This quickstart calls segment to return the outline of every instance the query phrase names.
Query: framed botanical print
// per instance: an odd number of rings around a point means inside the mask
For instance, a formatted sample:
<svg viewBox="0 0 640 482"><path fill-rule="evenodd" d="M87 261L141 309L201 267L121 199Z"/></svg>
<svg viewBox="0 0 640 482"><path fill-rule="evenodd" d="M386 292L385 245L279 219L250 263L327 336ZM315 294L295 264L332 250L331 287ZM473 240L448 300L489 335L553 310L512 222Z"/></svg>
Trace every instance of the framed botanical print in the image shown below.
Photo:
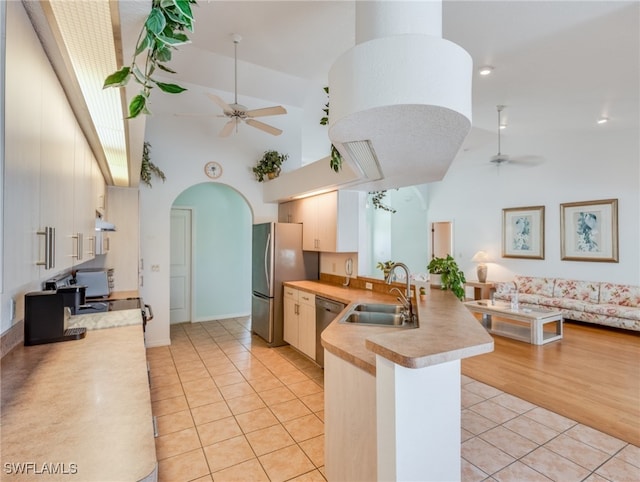
<svg viewBox="0 0 640 482"><path fill-rule="evenodd" d="M507 258L517 258L544 259L544 224L545 206L532 206L528 207L507 208L503 209L502 238L502 257Z"/></svg>
<svg viewBox="0 0 640 482"><path fill-rule="evenodd" d="M618 236L617 199L609 199L593 201L566 203L560 205L561 238L561 260L612 262L618 262Z"/></svg>

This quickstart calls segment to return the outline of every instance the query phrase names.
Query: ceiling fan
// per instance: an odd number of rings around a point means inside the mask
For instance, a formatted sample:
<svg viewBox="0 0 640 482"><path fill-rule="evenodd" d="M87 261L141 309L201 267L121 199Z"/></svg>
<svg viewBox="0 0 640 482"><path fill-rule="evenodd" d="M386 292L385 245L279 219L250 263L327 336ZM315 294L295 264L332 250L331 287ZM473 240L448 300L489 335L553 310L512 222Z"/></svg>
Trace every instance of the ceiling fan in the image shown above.
<svg viewBox="0 0 640 482"><path fill-rule="evenodd" d="M503 127L501 120L501 113L505 106L503 105L497 105L498 119L498 153L491 157L490 162L498 166L498 167L505 163L512 163L528 165L536 165L540 163L541 159L537 156L523 156L515 158L501 152L501 130Z"/></svg>
<svg viewBox="0 0 640 482"><path fill-rule="evenodd" d="M237 47L242 38L239 34L233 34L235 70L234 81L234 104L228 104L218 96L210 93L205 94L222 109L224 114L217 117L225 117L230 119L219 133L220 138L229 136L235 127L237 132L238 125L243 121L247 124L275 136L280 135L282 130L269 125L254 119L258 117L286 114L287 112L285 108L281 106L276 106L250 110L246 107L238 103L237 94Z"/></svg>

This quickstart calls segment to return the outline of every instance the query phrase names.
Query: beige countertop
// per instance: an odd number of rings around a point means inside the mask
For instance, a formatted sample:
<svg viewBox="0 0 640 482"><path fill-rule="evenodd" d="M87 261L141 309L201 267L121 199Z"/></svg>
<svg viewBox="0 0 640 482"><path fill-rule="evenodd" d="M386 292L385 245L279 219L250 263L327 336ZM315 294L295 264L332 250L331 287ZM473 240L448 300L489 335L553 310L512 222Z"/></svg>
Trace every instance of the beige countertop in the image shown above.
<svg viewBox="0 0 640 482"><path fill-rule="evenodd" d="M418 328L401 328L344 324L337 322L350 308L353 303L372 302L396 303L396 297L367 290L344 287L317 281L285 282L286 285L349 304L346 309L322 332L322 345L331 353L375 375L375 355L378 354L402 366L409 368L421 368L486 353L493 351L493 339L470 312L451 292L438 289L428 289L426 300L415 303L419 321Z"/></svg>
<svg viewBox="0 0 640 482"><path fill-rule="evenodd" d="M31 480L136 481L146 477L156 469L156 458L142 322L140 310L121 311L129 321L137 317L137 324L89 331L84 339L33 346L18 346L1 360L1 444L2 480ZM113 326L110 312L90 317L104 316L102 327ZM94 319L94 328L101 327L99 320Z"/></svg>
<svg viewBox="0 0 640 482"><path fill-rule="evenodd" d="M89 330L98 330L102 329L134 325L141 325L141 309L131 309L129 310L114 311L77 315L72 315L68 321L68 328L85 327Z"/></svg>

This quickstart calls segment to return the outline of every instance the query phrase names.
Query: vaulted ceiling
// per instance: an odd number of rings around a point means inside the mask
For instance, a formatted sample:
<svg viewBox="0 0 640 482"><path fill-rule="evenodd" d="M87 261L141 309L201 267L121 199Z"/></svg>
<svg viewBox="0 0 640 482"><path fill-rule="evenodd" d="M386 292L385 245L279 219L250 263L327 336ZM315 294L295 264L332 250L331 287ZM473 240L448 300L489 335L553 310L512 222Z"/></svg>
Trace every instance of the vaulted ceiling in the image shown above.
<svg viewBox="0 0 640 482"><path fill-rule="evenodd" d="M601 117L609 117L606 129L640 129L640 1L471 1L443 0L443 37L463 47L472 56L474 65L472 116L472 130L462 148L473 149L475 144L495 141L497 121L496 104L507 105L502 118L509 132L534 133L573 131L589 134L602 127L595 122ZM262 75L242 78L241 93L273 103L303 107L305 94L302 90L310 84L327 85L328 71L339 56L353 46L355 41L355 3L351 1L233 1L201 0L194 8L196 25L191 44L180 47L170 65L177 73L172 79L233 93L233 45L230 34L239 33L243 38L238 53L238 61L259 67ZM149 11L150 1L120 0L118 6L125 62L130 56L141 26ZM484 64L495 67L491 75L482 78L475 70Z"/></svg>

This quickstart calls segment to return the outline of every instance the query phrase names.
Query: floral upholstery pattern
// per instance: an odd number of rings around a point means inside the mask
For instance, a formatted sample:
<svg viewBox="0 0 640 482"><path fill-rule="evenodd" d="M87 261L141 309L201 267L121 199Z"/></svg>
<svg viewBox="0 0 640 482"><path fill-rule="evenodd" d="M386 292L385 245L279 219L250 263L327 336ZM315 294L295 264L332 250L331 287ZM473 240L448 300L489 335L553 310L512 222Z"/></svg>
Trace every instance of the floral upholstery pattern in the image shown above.
<svg viewBox="0 0 640 482"><path fill-rule="evenodd" d="M593 303L598 303L600 295L600 282L595 282L561 279L556 279L556 280L553 292L553 296L557 298L568 298Z"/></svg>
<svg viewBox="0 0 640 482"><path fill-rule="evenodd" d="M635 286L607 283L601 283L600 290L600 303L615 304L623 306L640 307L640 287Z"/></svg>
<svg viewBox="0 0 640 482"><path fill-rule="evenodd" d="M510 301L513 289L517 286L520 302L560 310L565 319L580 321L640 331L640 286L636 286L601 282L539 277L515 276L513 282L495 282L495 300Z"/></svg>
<svg viewBox="0 0 640 482"><path fill-rule="evenodd" d="M555 278L545 278L521 276L516 276L514 281L517 286L519 293L536 294L549 297L553 296L553 293Z"/></svg>

